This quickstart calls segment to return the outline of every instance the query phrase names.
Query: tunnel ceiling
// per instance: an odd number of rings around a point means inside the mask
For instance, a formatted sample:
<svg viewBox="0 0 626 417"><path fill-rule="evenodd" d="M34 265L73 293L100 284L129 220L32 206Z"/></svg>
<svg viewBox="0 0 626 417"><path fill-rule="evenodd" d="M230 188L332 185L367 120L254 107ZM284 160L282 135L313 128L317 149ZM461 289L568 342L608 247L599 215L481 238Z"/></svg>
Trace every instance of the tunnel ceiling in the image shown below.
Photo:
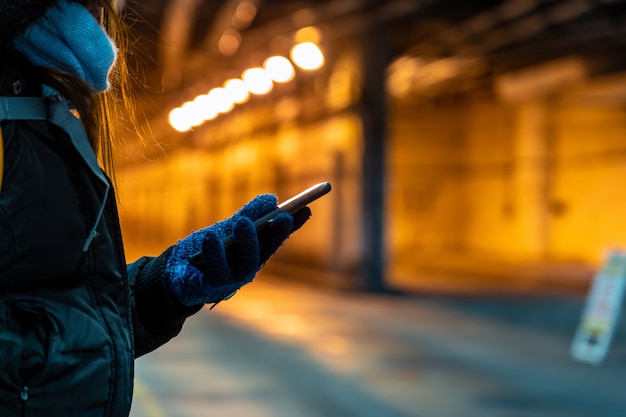
<svg viewBox="0 0 626 417"><path fill-rule="evenodd" d="M212 1L206 0L130 0L128 4L128 19L136 36L141 37L142 54L153 60L149 67L161 71L175 65L193 73L194 65L203 65L214 71L226 68L252 55L259 49L269 44L273 38L290 33L303 26L314 25L320 26L329 45L347 36L356 36L374 26L381 27L387 38L391 56L397 56L407 53L418 56L443 57L462 55L480 56L489 62L494 72L505 71L568 55L601 57L605 68L622 67L626 23L626 0L510 0L506 1L428 0L271 0L246 0L256 4L256 13L249 23L238 28L233 28L232 15L243 0ZM219 36L229 29L236 29L242 38L236 53L226 57L217 50Z"/></svg>

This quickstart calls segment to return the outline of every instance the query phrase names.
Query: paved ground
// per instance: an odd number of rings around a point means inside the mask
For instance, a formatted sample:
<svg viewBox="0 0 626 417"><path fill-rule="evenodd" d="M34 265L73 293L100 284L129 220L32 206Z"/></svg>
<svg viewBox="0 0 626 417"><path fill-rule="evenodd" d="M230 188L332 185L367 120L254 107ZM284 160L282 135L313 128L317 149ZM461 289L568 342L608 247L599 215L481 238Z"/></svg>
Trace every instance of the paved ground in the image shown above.
<svg viewBox="0 0 626 417"><path fill-rule="evenodd" d="M410 295L378 295L342 292L288 284L263 274L234 298L211 310L205 309L189 320L180 336L159 350L137 361L137 382L132 417L185 417L208 416L250 417L404 417L622 417L626 415L624 384L626 372L626 334L622 325L607 360L599 367L576 363L569 357L569 346L580 314L581 300L550 297L442 297Z"/></svg>

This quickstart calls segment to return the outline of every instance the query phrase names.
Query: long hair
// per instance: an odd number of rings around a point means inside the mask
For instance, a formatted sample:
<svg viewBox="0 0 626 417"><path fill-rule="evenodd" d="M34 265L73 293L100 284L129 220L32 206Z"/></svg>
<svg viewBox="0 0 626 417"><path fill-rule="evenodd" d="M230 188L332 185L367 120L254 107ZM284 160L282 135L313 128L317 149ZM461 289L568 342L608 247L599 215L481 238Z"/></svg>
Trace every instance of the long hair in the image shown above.
<svg viewBox="0 0 626 417"><path fill-rule="evenodd" d="M85 127L88 138L105 171L115 183L113 152L115 145L123 141L123 135L120 129L122 123L133 128L137 127L134 112L133 102L130 98L130 91L128 73L125 57L128 45L127 28L118 9L117 0L79 1L91 10L119 50L115 65L110 74L109 79L111 86L105 92L95 93L87 83L78 77L53 69L42 69L43 82L58 91L75 106L77 113Z"/></svg>

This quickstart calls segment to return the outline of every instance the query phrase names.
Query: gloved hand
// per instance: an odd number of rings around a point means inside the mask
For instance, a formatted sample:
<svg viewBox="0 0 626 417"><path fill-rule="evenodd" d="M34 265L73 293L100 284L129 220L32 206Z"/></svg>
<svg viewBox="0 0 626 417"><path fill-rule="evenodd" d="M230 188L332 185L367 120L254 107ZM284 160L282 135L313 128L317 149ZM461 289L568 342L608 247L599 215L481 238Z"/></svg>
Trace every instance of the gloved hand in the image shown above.
<svg viewBox="0 0 626 417"><path fill-rule="evenodd" d="M174 246L165 266L165 275L172 293L182 304L191 306L203 303L216 303L228 297L245 284L251 282L258 271L292 233L297 230L307 221L311 214L307 206L294 214L282 213L277 216L264 228L257 233L252 222L271 212L277 208L277 198L272 194L263 194L253 199L231 217L206 228L193 233L180 241ZM233 233L235 242L227 248L223 247L222 239Z"/></svg>

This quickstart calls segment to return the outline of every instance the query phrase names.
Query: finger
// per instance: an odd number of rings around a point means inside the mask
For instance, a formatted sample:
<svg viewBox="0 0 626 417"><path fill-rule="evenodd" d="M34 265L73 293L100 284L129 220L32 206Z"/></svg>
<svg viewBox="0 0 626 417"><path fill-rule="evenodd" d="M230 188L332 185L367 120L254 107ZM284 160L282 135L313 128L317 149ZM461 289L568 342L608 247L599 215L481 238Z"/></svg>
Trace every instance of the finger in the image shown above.
<svg viewBox="0 0 626 417"><path fill-rule="evenodd" d="M264 229L259 232L260 258L261 264L264 264L283 243L293 230L293 218L291 214L284 212L276 216Z"/></svg>
<svg viewBox="0 0 626 417"><path fill-rule="evenodd" d="M234 243L229 248L227 254L231 271L231 276L234 281L247 282L251 281L258 270L259 264L259 243L257 233L253 223L248 217L238 217L233 228Z"/></svg>
<svg viewBox="0 0 626 417"><path fill-rule="evenodd" d="M311 216L311 212L310 207L306 206L293 213L293 228L291 232L292 233L296 231L302 227Z"/></svg>
<svg viewBox="0 0 626 417"><path fill-rule="evenodd" d="M195 262L194 266L200 270L204 275L207 281L214 286L218 286L230 281L230 269L222 242L218 235L211 231L207 231L202 241L201 258L200 262Z"/></svg>
<svg viewBox="0 0 626 417"><path fill-rule="evenodd" d="M257 196L249 202L236 213L237 215L247 217L254 221L258 219L271 212L277 208L277 199L275 195L269 194L263 194Z"/></svg>

